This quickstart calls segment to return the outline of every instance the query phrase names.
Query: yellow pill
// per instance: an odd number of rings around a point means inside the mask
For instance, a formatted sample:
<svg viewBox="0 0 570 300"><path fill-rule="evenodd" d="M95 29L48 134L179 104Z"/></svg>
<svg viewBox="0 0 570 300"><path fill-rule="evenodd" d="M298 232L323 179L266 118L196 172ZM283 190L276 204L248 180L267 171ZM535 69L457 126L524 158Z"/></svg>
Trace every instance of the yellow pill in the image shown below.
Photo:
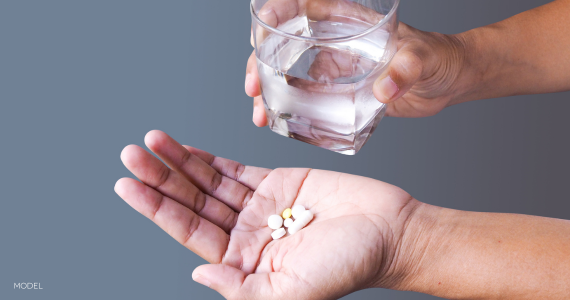
<svg viewBox="0 0 570 300"><path fill-rule="evenodd" d="M290 218L292 214L292 210L289 208L288 208L284 210L282 214L283 219L285 219Z"/></svg>

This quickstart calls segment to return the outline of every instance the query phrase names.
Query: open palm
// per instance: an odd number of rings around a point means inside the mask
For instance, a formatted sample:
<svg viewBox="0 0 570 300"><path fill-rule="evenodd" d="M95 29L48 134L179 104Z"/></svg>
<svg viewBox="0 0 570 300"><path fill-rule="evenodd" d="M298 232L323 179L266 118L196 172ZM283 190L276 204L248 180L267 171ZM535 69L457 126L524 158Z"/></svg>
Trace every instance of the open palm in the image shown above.
<svg viewBox="0 0 570 300"><path fill-rule="evenodd" d="M336 298L360 289L378 286L389 287L395 283L389 282L387 274L394 279L394 259L397 255L396 246L400 240L415 201L406 192L392 185L362 177L326 171L305 169L266 169L241 165L236 162L214 156L201 150L179 144L163 132L151 130L145 138L145 144L171 168L138 146L126 146L121 155L124 164L141 182L128 178L119 179L115 187L116 192L135 209L153 221L179 242L212 264L197 267L193 275L195 280L216 290L228 299L323 299ZM272 231L267 225L268 216L279 213L295 204L300 204L311 210L315 216L312 222L298 233L273 241L270 235Z"/></svg>

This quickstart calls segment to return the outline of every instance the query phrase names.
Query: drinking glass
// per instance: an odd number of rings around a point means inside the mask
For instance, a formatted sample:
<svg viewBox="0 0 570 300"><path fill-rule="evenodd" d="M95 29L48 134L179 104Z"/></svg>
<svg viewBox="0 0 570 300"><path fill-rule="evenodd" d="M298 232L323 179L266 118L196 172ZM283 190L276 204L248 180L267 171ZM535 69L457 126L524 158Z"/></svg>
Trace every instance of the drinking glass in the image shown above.
<svg viewBox="0 0 570 300"><path fill-rule="evenodd" d="M384 115L386 107L373 96L372 87L375 80L384 70L397 50L397 13L399 0L251 0L252 28L262 95L270 129L279 134L343 154L355 155L367 141Z"/></svg>

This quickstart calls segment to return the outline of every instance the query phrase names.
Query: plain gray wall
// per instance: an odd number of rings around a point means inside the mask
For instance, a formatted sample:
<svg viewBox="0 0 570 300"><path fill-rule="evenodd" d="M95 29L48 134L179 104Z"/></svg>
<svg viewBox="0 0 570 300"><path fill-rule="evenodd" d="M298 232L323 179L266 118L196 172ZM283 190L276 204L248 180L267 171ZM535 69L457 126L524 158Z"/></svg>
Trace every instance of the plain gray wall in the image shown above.
<svg viewBox="0 0 570 300"><path fill-rule="evenodd" d="M248 1L180 1L118 0L78 1L1 0L0 5L0 124L1 140L0 173L1 194L0 223L0 299L221 299L217 293L191 281L191 271L204 262L118 198L112 189L117 179L131 175L122 165L118 156L123 147L132 143L143 146L145 132L159 128L180 141L247 164L268 167L308 167L333 170L371 177L398 185L423 202L464 210L520 213L570 219L570 201L567 193L569 161L570 93L515 97L474 102L452 107L433 117L418 119L384 119L373 137L357 156L344 156L276 135L266 128L258 129L251 122L252 101L243 93L245 61L251 52ZM541 0L513 1L479 0L401 0L401 20L423 30L456 33L491 23L550 1ZM376 289L354 293L345 299L436 299L425 295ZM13 290L14 282L39 282L44 290Z"/></svg>

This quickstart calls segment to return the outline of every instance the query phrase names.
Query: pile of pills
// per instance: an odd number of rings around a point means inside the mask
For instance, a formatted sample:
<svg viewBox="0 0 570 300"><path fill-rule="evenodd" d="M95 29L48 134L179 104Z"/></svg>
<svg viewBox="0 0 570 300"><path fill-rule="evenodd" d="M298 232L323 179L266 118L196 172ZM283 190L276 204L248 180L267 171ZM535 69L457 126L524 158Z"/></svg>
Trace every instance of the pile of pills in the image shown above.
<svg viewBox="0 0 570 300"><path fill-rule="evenodd" d="M313 219L314 215L310 210L306 210L302 205L296 205L291 208L288 208L283 211L281 215L271 215L268 219L268 226L275 231L271 235L274 240L278 239L282 237L286 234L286 230L281 226L285 226L288 230L289 234L294 234L303 228Z"/></svg>

